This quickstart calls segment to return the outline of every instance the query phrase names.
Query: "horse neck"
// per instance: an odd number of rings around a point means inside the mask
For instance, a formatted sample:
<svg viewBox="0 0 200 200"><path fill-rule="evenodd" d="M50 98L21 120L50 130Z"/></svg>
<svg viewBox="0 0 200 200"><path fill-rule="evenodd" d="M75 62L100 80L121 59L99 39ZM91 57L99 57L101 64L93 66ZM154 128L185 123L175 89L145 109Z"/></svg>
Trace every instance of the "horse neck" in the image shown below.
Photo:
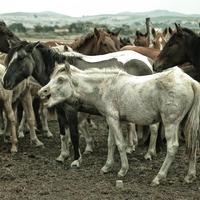
<svg viewBox="0 0 200 200"><path fill-rule="evenodd" d="M42 55L39 51L40 50L35 50L32 55L34 60L34 69L32 75L38 82L40 84L43 86L47 84L49 82L51 73L44 61Z"/></svg>
<svg viewBox="0 0 200 200"><path fill-rule="evenodd" d="M196 37L193 39L192 40L190 43L190 46L188 43L187 47L188 51L187 55L189 58L190 60L188 61L192 63L190 64L193 64L195 68L200 69L200 37L196 36L198 37Z"/></svg>
<svg viewBox="0 0 200 200"><path fill-rule="evenodd" d="M100 95L101 95L100 91L99 91L102 84L104 82L111 79L109 78L113 77L113 75L109 75L91 74L86 74L80 73L74 72L76 73L72 73L72 81L78 84L75 87L75 94L76 98L80 99L81 101L89 103L93 103L95 104L98 100Z"/></svg>
<svg viewBox="0 0 200 200"><path fill-rule="evenodd" d="M73 50L86 55L94 55L96 54L96 50L97 48L95 44L96 44L95 40L97 39L95 38L90 38L92 39L88 40L82 44L80 45L75 47L73 44L69 45L71 46Z"/></svg>

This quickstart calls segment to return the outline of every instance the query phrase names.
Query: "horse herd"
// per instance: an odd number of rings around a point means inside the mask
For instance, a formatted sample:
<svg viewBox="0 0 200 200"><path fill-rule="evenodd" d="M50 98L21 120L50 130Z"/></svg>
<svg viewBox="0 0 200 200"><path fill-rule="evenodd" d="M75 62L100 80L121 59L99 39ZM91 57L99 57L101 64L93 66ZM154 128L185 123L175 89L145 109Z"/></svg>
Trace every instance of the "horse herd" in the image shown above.
<svg viewBox="0 0 200 200"><path fill-rule="evenodd" d="M23 137L22 122L28 121L31 142L38 146L44 145L37 137L35 126L40 124L42 130L48 138L53 136L48 127L47 116L47 107L55 107L59 124L61 144L61 152L57 160L63 162L69 155L69 147L68 140L70 136L74 151L74 160L70 166L80 167L82 158L79 148L79 127L85 137L87 145L85 152L92 151L92 139L87 130L88 123L90 123L89 114L101 115L105 118L109 128L107 160L100 173L106 173L112 170L114 162L114 152L117 145L121 161L121 168L118 173L120 177L125 176L129 167L126 152L134 150L138 140L138 134L142 135L141 126L149 126L151 131L149 148L144 158L151 159L156 153L156 144L159 123L163 125L167 146L167 153L161 168L152 182L153 186L158 185L166 177L179 145L179 129L183 130L189 162L188 172L185 178L186 183L192 182L196 177L196 153L198 148L199 132L200 100L199 70L200 64L200 36L191 30L175 24L175 30L168 29L158 33L152 28L153 41L145 40L146 35L137 31L135 44L144 46L140 47L129 45L122 47L118 34L102 29L94 29L94 33L89 34L76 40L70 45L60 45L56 42L56 47L49 47L47 43L22 41L8 29L5 23L0 23L0 49L6 56L0 69L1 87L0 97L2 102L1 111L1 127L4 128L3 109L7 119L6 134L11 135L11 152L17 152L16 120L16 110L19 110L19 102L21 102L24 112L21 122L18 132ZM120 122L127 121L129 126L127 145L122 133ZM33 99L41 105L34 105ZM154 46L149 48L150 42ZM40 106L40 113L37 112Z"/></svg>

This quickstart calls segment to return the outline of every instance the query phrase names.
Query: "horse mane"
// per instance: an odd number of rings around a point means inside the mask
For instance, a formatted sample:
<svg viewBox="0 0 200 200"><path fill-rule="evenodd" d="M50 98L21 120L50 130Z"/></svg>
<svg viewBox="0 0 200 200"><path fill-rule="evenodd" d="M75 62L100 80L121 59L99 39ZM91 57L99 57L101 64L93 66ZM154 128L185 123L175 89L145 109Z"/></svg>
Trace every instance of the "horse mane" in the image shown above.
<svg viewBox="0 0 200 200"><path fill-rule="evenodd" d="M15 36L13 32L11 31L5 26L0 25L0 34L3 35L7 35L11 37Z"/></svg>
<svg viewBox="0 0 200 200"><path fill-rule="evenodd" d="M183 29L182 27L182 31L187 33L193 36L198 36L193 30L189 29L184 27Z"/></svg>
<svg viewBox="0 0 200 200"><path fill-rule="evenodd" d="M17 45L10 49L10 50L5 59L5 65L7 66L8 65L10 61L13 56L14 53L27 45L29 43L26 41L22 41L19 43L17 43Z"/></svg>
<svg viewBox="0 0 200 200"><path fill-rule="evenodd" d="M49 74L51 74L53 71L56 64L56 63L61 64L59 63L64 63L66 60L67 59L66 56L48 47L43 44L40 43L37 47L36 47L39 52L41 53L43 60L44 63L46 67L46 72Z"/></svg>
<svg viewBox="0 0 200 200"><path fill-rule="evenodd" d="M73 49L77 49L81 48L81 47L95 36L93 32L89 32L91 33L86 34L88 35L82 36L79 38L75 39L75 41L70 45L72 48Z"/></svg>

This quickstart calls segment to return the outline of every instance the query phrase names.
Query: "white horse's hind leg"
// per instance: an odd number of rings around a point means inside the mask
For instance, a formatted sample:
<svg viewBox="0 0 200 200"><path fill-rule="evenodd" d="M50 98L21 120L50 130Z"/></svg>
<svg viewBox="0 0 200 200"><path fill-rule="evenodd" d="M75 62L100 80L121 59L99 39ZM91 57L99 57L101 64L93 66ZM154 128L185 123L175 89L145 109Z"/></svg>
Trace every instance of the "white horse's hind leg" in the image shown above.
<svg viewBox="0 0 200 200"><path fill-rule="evenodd" d="M189 183L193 182L196 178L196 156L197 146L194 153L194 154L190 156L189 161L189 167L188 172L184 180L188 183Z"/></svg>
<svg viewBox="0 0 200 200"><path fill-rule="evenodd" d="M114 163L114 153L116 145L115 142L114 136L112 132L111 132L109 128L108 143L108 152L106 164L102 167L101 172L102 173L107 173L112 170Z"/></svg>
<svg viewBox="0 0 200 200"><path fill-rule="evenodd" d="M144 159L147 159L152 160L152 156L156 156L156 144L158 133L158 131L159 123L151 125L150 126L150 141L149 145L148 150L144 157L146 158Z"/></svg>
<svg viewBox="0 0 200 200"><path fill-rule="evenodd" d="M116 145L117 145L119 153L120 153L121 163L121 168L119 172L118 171L118 176L121 177L125 176L127 172L129 167L126 152L125 144L123 136L120 125L120 120L112 117L107 117L107 122L109 126L109 130L111 131L114 136Z"/></svg>
<svg viewBox="0 0 200 200"><path fill-rule="evenodd" d="M156 177L154 178L151 185L153 186L161 184L160 183L160 181L166 178L169 168L175 157L175 155L178 149L179 144L178 139L178 131L179 123L175 123L177 124L164 124L165 128L165 135L167 142L167 154L160 170Z"/></svg>
<svg viewBox="0 0 200 200"><path fill-rule="evenodd" d="M129 155L130 154L134 151L135 151L135 149L138 144L138 139L136 130L135 125L136 124L130 123L129 122L127 126L128 128L127 142L126 140L127 144L126 147L126 151Z"/></svg>
<svg viewBox="0 0 200 200"><path fill-rule="evenodd" d="M83 135L85 139L86 143L86 147L84 153L85 154L89 154L93 152L93 139L88 129L88 124L87 120L88 114L82 113L80 113L79 116L79 129L80 131Z"/></svg>
<svg viewBox="0 0 200 200"><path fill-rule="evenodd" d="M60 135L61 143L61 151L60 155L56 158L56 161L60 162L64 162L64 160L68 158L70 156L69 145L69 141L70 141L69 137L70 139L69 134L69 129L66 129L65 131L65 135Z"/></svg>

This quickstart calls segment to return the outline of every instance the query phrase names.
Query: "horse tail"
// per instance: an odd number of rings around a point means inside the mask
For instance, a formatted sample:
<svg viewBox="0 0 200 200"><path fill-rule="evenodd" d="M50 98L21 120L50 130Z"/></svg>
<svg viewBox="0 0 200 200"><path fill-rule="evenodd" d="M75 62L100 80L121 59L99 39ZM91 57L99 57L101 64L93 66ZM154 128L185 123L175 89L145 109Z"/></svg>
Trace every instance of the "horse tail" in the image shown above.
<svg viewBox="0 0 200 200"><path fill-rule="evenodd" d="M184 131L186 143L186 152L189 156L189 158L193 155L198 147L199 141L198 142L199 136L199 131L200 113L200 87L199 83L195 81L196 82L192 82L192 86L194 94L193 104L192 105L188 113L187 119L185 124Z"/></svg>

